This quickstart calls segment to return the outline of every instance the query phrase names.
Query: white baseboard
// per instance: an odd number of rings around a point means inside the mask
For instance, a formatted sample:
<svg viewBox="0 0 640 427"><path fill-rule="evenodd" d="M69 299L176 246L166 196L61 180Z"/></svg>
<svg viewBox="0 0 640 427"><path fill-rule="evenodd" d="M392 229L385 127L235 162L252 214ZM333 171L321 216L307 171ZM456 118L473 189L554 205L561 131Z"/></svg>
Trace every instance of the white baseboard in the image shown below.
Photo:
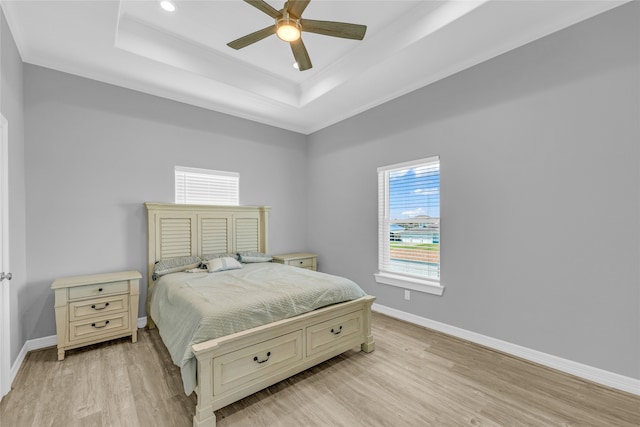
<svg viewBox="0 0 640 427"><path fill-rule="evenodd" d="M57 345L57 336L53 335L53 336L44 337L26 341L18 355L11 369L10 374L10 384L12 384L14 379L26 356L29 351L36 350Z"/></svg>
<svg viewBox="0 0 640 427"><path fill-rule="evenodd" d="M640 395L640 380L600 369L521 346L473 332L391 308L373 303L372 310L389 316L431 329L491 348L545 366L600 384L609 387L637 395Z"/></svg>
<svg viewBox="0 0 640 427"><path fill-rule="evenodd" d="M18 355L11 369L10 374L9 383L12 384L28 352L54 346L57 346L57 336L55 335L29 340L26 341ZM146 326L147 322L147 317L142 317L137 319L137 327L142 328Z"/></svg>

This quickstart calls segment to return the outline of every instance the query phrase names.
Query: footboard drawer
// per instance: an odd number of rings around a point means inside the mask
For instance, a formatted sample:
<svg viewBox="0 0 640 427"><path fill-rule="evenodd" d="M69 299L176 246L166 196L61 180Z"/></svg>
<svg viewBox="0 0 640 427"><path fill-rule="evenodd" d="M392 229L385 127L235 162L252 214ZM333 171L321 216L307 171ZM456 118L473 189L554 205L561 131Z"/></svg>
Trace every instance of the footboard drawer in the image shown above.
<svg viewBox="0 0 640 427"><path fill-rule="evenodd" d="M330 350L335 347L339 346L341 347L351 341L356 345L362 342L363 330L363 315L362 311L357 311L334 319L310 326L306 328L306 355L309 356Z"/></svg>
<svg viewBox="0 0 640 427"><path fill-rule="evenodd" d="M275 338L231 352L213 359L214 395L239 388L250 387L253 383L287 369L294 363L301 360L303 356L302 330L298 330L288 334Z"/></svg>

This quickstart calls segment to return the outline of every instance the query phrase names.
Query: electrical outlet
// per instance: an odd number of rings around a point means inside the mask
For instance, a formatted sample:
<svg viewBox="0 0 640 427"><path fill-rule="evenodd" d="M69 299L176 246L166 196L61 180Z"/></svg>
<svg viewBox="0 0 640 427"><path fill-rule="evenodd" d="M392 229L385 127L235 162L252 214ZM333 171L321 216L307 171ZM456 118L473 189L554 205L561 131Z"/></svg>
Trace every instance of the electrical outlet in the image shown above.
<svg viewBox="0 0 640 427"><path fill-rule="evenodd" d="M404 293L404 299L406 300L410 300L410 292L409 290L405 290Z"/></svg>

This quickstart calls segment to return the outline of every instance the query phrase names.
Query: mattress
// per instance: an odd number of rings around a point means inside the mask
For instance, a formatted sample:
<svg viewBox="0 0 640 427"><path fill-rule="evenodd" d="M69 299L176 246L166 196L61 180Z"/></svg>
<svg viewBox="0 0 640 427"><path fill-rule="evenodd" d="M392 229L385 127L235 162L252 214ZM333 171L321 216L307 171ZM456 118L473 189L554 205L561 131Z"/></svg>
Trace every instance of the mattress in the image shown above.
<svg viewBox="0 0 640 427"><path fill-rule="evenodd" d="M356 284L347 278L275 263L261 263L243 264L243 268L212 273L203 272L190 273L186 272L172 273L161 277L152 288L150 311L154 321L174 363L180 367L185 393L190 395L196 387L196 360L191 348L194 344L242 331L301 314L330 305L363 297L366 293Z"/></svg>

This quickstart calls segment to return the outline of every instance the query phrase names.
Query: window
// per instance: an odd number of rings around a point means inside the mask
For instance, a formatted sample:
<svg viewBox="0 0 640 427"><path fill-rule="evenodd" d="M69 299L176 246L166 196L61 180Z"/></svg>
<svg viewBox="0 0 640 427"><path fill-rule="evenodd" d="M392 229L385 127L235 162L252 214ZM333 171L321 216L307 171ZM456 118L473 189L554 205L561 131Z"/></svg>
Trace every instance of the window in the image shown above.
<svg viewBox="0 0 640 427"><path fill-rule="evenodd" d="M232 205L239 205L239 174L234 172L217 171L211 170L175 166L175 204L182 204Z"/></svg>
<svg viewBox="0 0 640 427"><path fill-rule="evenodd" d="M379 270L375 277L377 282L434 294L441 295L444 289L440 283L440 173L439 156L378 168L378 184Z"/></svg>

